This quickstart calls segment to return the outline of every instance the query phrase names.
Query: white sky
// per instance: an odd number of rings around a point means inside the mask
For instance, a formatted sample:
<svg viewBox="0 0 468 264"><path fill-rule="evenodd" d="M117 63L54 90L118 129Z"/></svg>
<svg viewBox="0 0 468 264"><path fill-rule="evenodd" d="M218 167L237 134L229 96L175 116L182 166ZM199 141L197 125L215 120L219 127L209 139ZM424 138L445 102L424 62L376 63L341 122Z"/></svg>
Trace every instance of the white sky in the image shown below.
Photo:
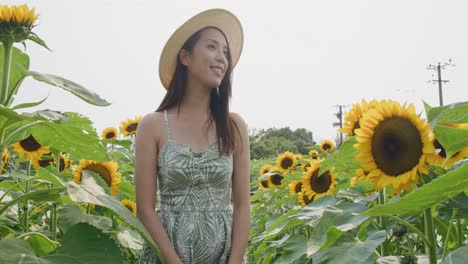
<svg viewBox="0 0 468 264"><path fill-rule="evenodd" d="M31 60L30 70L58 75L83 85L111 103L109 107L93 106L62 90L30 79L24 81L14 104L41 100L49 94L47 101L39 106L24 111L44 109L78 112L92 119L99 135L103 128L110 126L118 127L122 120L154 111L166 93L158 78L158 62L163 45L175 29L193 15L210 8L226 8L238 16L244 28L245 39L243 53L234 73L231 110L240 113L251 128L288 127L294 129L303 127L313 132L315 141L336 137L336 129L331 124L336 121L337 104L350 106L362 99L382 99L386 98L414 103L418 111L423 111L422 99L434 106L438 105L438 87L427 81L437 78L435 72L426 69L427 65L447 61L450 57L456 66L443 71L443 78L451 81L444 85L444 104L468 100L468 6L467 1L405 1L401 0L385 1L255 1L249 0L227 1L85 0L1 1L5 4L28 4L40 13L39 24L34 31L53 49L52 53L30 41L26 47Z"/></svg>

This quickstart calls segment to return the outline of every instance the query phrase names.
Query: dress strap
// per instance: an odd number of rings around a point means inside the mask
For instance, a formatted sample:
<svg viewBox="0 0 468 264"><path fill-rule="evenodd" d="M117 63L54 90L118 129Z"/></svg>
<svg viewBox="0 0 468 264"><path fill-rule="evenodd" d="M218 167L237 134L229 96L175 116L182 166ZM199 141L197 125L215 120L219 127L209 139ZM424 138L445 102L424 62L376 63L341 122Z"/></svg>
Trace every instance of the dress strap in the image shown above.
<svg viewBox="0 0 468 264"><path fill-rule="evenodd" d="M167 132L168 138L169 139L171 139L171 132L169 126L168 118L167 113L167 109L165 109L164 112L165 124Z"/></svg>

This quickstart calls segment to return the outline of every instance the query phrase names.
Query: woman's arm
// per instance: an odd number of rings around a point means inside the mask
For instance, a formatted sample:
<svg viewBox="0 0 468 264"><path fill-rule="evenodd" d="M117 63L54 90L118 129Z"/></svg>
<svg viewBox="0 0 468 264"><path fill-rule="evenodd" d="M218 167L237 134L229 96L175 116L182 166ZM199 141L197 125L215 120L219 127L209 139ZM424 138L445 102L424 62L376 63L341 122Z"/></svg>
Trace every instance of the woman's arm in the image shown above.
<svg viewBox="0 0 468 264"><path fill-rule="evenodd" d="M157 130L158 118L156 113L152 113L147 115L139 122L136 134L135 157L135 178L137 213L138 219L144 224L158 248L166 263L181 263L181 262L171 244L167 234L160 221L159 217L155 211L155 203L157 188L157 151L158 135Z"/></svg>
<svg viewBox="0 0 468 264"><path fill-rule="evenodd" d="M233 191L233 217L231 255L230 254L229 264L241 263L248 243L249 233L251 220L250 217L250 169L249 171L250 156L249 139L247 126L242 118L237 114L231 112L231 117L235 123L234 128L235 143L233 156L234 164L232 189ZM238 130L240 133L240 139L239 136Z"/></svg>

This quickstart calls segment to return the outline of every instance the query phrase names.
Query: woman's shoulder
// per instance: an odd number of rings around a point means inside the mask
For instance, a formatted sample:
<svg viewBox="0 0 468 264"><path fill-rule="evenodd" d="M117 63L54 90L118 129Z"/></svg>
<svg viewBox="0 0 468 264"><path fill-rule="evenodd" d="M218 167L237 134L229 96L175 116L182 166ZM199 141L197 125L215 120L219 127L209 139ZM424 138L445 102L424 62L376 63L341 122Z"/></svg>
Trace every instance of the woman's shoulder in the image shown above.
<svg viewBox="0 0 468 264"><path fill-rule="evenodd" d="M137 130L143 130L151 132L152 135L158 136L161 129L164 125L164 114L161 112L151 112L146 114L145 114L141 120L138 125Z"/></svg>
<svg viewBox="0 0 468 264"><path fill-rule="evenodd" d="M234 121L236 125L244 127L247 127L247 125L245 121L244 120L241 115L235 112L230 112L230 116L233 121Z"/></svg>

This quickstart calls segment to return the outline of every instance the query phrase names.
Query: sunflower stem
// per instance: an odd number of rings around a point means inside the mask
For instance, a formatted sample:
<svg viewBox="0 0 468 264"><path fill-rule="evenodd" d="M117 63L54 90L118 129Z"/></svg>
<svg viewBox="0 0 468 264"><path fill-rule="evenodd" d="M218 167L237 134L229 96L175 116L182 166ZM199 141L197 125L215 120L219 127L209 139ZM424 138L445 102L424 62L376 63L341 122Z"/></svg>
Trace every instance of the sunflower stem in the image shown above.
<svg viewBox="0 0 468 264"><path fill-rule="evenodd" d="M381 255L383 256L387 256L389 252L388 247L388 240L386 226L386 221L385 217L381 216L380 215L378 221L383 231L384 230L386 233L386 238L384 242L380 245ZM383 190L379 190L379 195L378 199L379 205L385 205L386 201L385 200L385 189L381 189Z"/></svg>
<svg viewBox="0 0 468 264"><path fill-rule="evenodd" d="M433 241L431 241L417 228L413 225L406 221L398 217L392 215L388 215L386 216L404 225L414 232L422 238L426 245L430 245L432 246Z"/></svg>
<svg viewBox="0 0 468 264"><path fill-rule="evenodd" d="M23 210L23 222L24 232L28 232L29 230L29 217L28 206L29 202L27 198L24 203ZM30 185L29 186L29 181L26 181L25 186L25 194L29 193ZM31 168L31 161L28 162L27 171L27 176L30 176Z"/></svg>
<svg viewBox="0 0 468 264"><path fill-rule="evenodd" d="M57 228L57 205L55 202L52 204L51 217L51 225L50 227L52 235L52 239L55 240L56 240L57 236L56 232Z"/></svg>
<svg viewBox="0 0 468 264"><path fill-rule="evenodd" d="M447 252L448 243L450 234L451 228L453 224L453 222L458 211L458 208L453 208L452 211L452 215L450 220L449 225L447 229L447 235L446 235L443 247L443 251L442 258L440 259L444 260L446 256Z"/></svg>
<svg viewBox="0 0 468 264"><path fill-rule="evenodd" d="M91 209L91 205L89 202L88 205L86 207L86 214L90 214Z"/></svg>
<svg viewBox="0 0 468 264"><path fill-rule="evenodd" d="M4 52L3 70L2 83L0 94L0 104L6 106L6 98L8 94L8 90L9 88L8 86L11 68L11 63L13 47L13 41L11 40L7 40L3 42Z"/></svg>
<svg viewBox="0 0 468 264"><path fill-rule="evenodd" d="M436 240L435 233L432 216L432 209L430 208L426 208L423 213L424 214L425 222L425 227L427 238L427 239L432 242L430 244L426 244L426 250L429 256L429 263L432 264L436 264L437 262L436 247Z"/></svg>
<svg viewBox="0 0 468 264"><path fill-rule="evenodd" d="M457 219L457 229L458 241L458 245L460 248L463 244L464 235L462 225L462 219Z"/></svg>
<svg viewBox="0 0 468 264"><path fill-rule="evenodd" d="M410 255L415 256L414 250L413 249L413 245L410 238L409 238L408 234L405 234L406 242L407 240L409 254L412 254Z"/></svg>

